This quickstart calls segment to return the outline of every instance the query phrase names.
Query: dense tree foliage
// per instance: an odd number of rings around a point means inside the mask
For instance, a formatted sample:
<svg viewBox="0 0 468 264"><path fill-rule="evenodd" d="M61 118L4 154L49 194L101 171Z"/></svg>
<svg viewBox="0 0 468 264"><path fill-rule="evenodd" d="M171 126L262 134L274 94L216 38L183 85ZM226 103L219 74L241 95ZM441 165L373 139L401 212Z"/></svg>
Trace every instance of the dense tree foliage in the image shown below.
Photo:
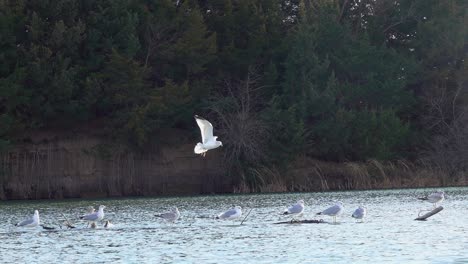
<svg viewBox="0 0 468 264"><path fill-rule="evenodd" d="M462 121L467 119L467 67L465 61L468 49L467 2L462 0L317 0L91 0L47 0L39 1L17 0L0 0L0 148L15 143L26 130L65 128L78 123L99 120L98 130L111 136L117 141L141 148L164 128L194 129L193 113L203 114L216 122L226 146L227 156L236 173L264 164L281 167L300 154L327 160L349 160L415 158L425 149L459 146L459 140L467 138L468 128ZM429 144L435 138L442 138L437 146Z"/></svg>

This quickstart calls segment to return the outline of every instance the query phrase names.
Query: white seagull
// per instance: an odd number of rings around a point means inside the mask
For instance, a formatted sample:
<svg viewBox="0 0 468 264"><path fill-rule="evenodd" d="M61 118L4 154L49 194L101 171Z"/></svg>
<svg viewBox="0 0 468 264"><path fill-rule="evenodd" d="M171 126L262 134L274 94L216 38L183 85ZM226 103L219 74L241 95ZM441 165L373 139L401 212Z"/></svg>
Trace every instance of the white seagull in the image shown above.
<svg viewBox="0 0 468 264"><path fill-rule="evenodd" d="M366 217L367 211L365 207L359 206L354 212L352 215L352 217L356 219L360 219L362 222L365 217Z"/></svg>
<svg viewBox="0 0 468 264"><path fill-rule="evenodd" d="M180 217L180 213L177 207L173 207L170 212L162 213L164 214L154 215L157 217L163 218L165 220L173 223Z"/></svg>
<svg viewBox="0 0 468 264"><path fill-rule="evenodd" d="M444 191L437 191L435 192L430 194L424 197L421 197L417 199L428 201L428 202L433 204L434 208L436 207L438 203L442 202L445 198L444 195L445 195Z"/></svg>
<svg viewBox="0 0 468 264"><path fill-rule="evenodd" d="M241 207L240 206L236 206L232 208L223 213L219 214L216 218L216 219L229 220L236 219L240 217L241 217L242 213Z"/></svg>
<svg viewBox="0 0 468 264"><path fill-rule="evenodd" d="M85 216L89 214L91 214L95 212L95 210L93 206L88 206L87 209L87 213L84 215L80 216L80 218ZM87 226L88 228L89 224L89 222Z"/></svg>
<svg viewBox="0 0 468 264"><path fill-rule="evenodd" d="M202 142L197 144L194 149L195 154L201 154L204 158L205 156L207 151L222 146L222 142L221 141L217 141L217 136L213 136L213 127L211 123L205 119L197 115L193 116L195 117L197 123L200 128L202 138Z"/></svg>
<svg viewBox="0 0 468 264"><path fill-rule="evenodd" d="M284 211L283 215L298 215L302 213L303 213L304 209L304 201L302 200L300 200L296 202L298 203L292 205Z"/></svg>
<svg viewBox="0 0 468 264"><path fill-rule="evenodd" d="M16 226L21 227L35 227L39 226L40 223L39 214L38 210L35 210L34 213L35 214L31 217L22 221L22 222L17 223Z"/></svg>
<svg viewBox="0 0 468 264"><path fill-rule="evenodd" d="M317 213L317 215L325 215L332 216L334 220L334 223L336 223L336 217L342 214L344 208L342 202L337 202L336 204L328 208L321 212Z"/></svg>
<svg viewBox="0 0 468 264"><path fill-rule="evenodd" d="M107 208L103 205L100 205L99 208L100 209L96 212L91 213L81 216L80 219L90 222L91 222L92 227L95 222L101 221L104 217L104 208Z"/></svg>

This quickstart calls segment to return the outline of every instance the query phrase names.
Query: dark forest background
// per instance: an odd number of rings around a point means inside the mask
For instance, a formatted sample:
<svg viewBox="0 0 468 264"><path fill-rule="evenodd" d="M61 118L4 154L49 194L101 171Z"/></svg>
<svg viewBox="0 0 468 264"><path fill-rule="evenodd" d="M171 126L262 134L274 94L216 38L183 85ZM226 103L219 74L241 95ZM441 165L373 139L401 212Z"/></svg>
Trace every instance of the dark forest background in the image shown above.
<svg viewBox="0 0 468 264"><path fill-rule="evenodd" d="M26 134L38 130L60 131L91 123L93 131L135 151L145 151L146 146L165 143L171 128L190 132L194 146L199 139L199 132L192 115L198 114L210 120L224 145L224 160L232 172L252 180L265 168L282 171L298 156L333 162L377 160L382 161L407 160L437 166L450 175L468 168L468 70L466 61L468 50L468 2L463 0L167 0L44 0L38 1L0 0L0 148L4 150L28 140Z"/></svg>

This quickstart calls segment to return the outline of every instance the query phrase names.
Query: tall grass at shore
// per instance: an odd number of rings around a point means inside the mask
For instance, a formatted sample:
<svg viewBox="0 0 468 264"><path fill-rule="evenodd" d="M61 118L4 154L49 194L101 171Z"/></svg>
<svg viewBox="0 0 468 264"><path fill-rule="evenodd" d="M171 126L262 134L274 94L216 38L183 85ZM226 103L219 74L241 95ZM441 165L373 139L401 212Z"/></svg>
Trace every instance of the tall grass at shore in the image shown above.
<svg viewBox="0 0 468 264"><path fill-rule="evenodd" d="M261 168L257 170L259 181L258 186L250 186L244 183L234 188L234 192L239 193L249 193L257 191L261 192L320 191L345 190L368 189L411 188L449 186L464 186L468 185L467 172L461 171L454 175L452 175L439 167L430 163L421 160L414 162L405 160L387 161L369 160L365 162L345 162L341 163L321 161L307 158L302 158L295 161L287 170L280 172L276 169Z"/></svg>

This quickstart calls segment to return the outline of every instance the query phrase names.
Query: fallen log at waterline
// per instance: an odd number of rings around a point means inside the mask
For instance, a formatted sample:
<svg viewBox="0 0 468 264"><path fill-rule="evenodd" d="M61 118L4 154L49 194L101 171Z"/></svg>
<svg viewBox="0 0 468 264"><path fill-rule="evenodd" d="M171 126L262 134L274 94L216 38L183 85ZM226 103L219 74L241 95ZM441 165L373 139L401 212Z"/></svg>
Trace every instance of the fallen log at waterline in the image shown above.
<svg viewBox="0 0 468 264"><path fill-rule="evenodd" d="M429 212L421 216L418 216L415 220L421 221L425 221L426 220L430 217L438 213L444 209L442 208L444 207L440 206L436 208L435 208Z"/></svg>
<svg viewBox="0 0 468 264"><path fill-rule="evenodd" d="M315 219L313 220L293 220L281 222L273 223L276 224L312 224L327 223L321 219L319 220L315 220Z"/></svg>

